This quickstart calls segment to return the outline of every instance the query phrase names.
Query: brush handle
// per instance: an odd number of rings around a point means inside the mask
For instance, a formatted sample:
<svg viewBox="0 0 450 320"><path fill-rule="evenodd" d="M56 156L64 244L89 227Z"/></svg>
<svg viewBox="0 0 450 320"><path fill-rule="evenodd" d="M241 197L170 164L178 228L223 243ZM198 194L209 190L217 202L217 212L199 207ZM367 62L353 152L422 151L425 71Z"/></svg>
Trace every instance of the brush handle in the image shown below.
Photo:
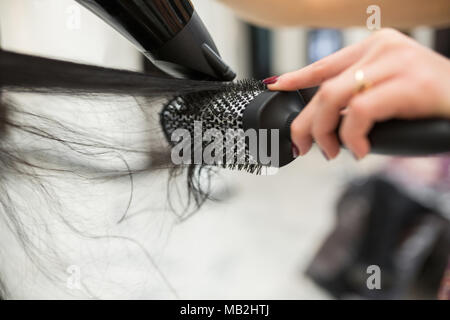
<svg viewBox="0 0 450 320"><path fill-rule="evenodd" d="M446 153L450 152L450 120L442 119L399 120L399 119L376 123L368 135L371 146L371 153L390 155L407 156L419 156ZM292 113L289 118L286 125L290 128L290 125L299 113ZM340 128L340 124L336 130L336 132L339 140L338 132Z"/></svg>
<svg viewBox="0 0 450 320"><path fill-rule="evenodd" d="M371 152L381 154L409 156L420 156L450 152L450 120L442 119L422 119L418 120L391 120L384 122L376 123L370 132L368 137L371 144Z"/></svg>
<svg viewBox="0 0 450 320"><path fill-rule="evenodd" d="M418 156L450 152L450 120L442 119L421 119L419 120L391 120L384 122L376 123L369 134L369 140L371 143L371 152L374 153L391 155ZM303 99L304 105L308 104L317 91L319 87L313 87L298 90Z"/></svg>
<svg viewBox="0 0 450 320"><path fill-rule="evenodd" d="M420 156L450 153L450 120L442 119L394 120L376 123L368 136L371 146L371 153L390 155L413 156ZM290 127L296 117L306 105L311 96L304 99L302 92L297 91L285 92L264 91L249 103L243 114L243 124L244 130L251 129L280 129L279 166L283 166L293 161ZM270 150L269 144L266 149Z"/></svg>

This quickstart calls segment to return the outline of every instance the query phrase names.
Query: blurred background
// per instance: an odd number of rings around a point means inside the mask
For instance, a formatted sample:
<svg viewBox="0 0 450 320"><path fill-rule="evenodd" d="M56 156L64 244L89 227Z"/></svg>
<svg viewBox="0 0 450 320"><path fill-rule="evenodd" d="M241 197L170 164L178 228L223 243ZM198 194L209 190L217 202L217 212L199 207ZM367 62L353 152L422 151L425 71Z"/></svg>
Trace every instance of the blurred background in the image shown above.
<svg viewBox="0 0 450 320"><path fill-rule="evenodd" d="M318 150L313 149L311 153L277 172L272 170L264 176L254 176L246 173L223 170L214 183L213 196L223 201L209 203L191 218L175 226L159 259L161 267L181 298L198 299L326 299L340 296L346 290L349 296L358 295L357 289L343 289L336 283L349 280L333 280L329 267L333 262L316 261L315 267L310 266L316 255L338 224L337 209L343 195L354 182L362 188L370 181L368 177L390 166L393 160L387 157L371 155L358 163L344 149L336 160L327 163ZM131 44L92 14L71 0L0 0L0 17L1 45L4 49L110 67L143 71L143 58ZM228 7L211 0L192 0L194 5L213 37L225 61L234 68L240 79L253 77L259 79L298 69L343 47L359 41L371 34L366 28L352 28L340 30L297 28L267 30L242 22ZM411 177L410 171L400 169L408 167L417 175L437 177L443 175L434 159L413 159L409 166L400 160L396 160L397 168L389 177L398 176L401 181ZM431 48L442 44L435 30L424 26L407 32L421 43ZM401 193L415 201L429 185L418 178L420 188L402 188L412 183L395 183ZM427 198L417 201L425 213L434 210L449 214L444 200L439 207L430 209L429 202L436 204L438 200ZM397 297L414 296L409 290L412 280L405 280L407 291L403 290ZM377 264L377 260L363 259L363 269L372 264ZM375 239L383 238L384 232L376 232ZM333 248L331 255L339 253L340 248ZM365 274L358 280L365 286ZM370 297L370 294L358 292L362 297ZM385 201L396 202L394 197ZM432 292L425 297L434 298Z"/></svg>

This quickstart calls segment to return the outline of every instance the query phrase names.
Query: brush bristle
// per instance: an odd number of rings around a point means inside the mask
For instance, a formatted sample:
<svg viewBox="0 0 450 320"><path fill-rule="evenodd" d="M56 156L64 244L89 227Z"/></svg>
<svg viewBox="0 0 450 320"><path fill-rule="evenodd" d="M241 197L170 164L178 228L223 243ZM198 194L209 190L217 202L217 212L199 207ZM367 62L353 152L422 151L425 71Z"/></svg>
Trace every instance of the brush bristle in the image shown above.
<svg viewBox="0 0 450 320"><path fill-rule="evenodd" d="M171 137L173 132L178 129L184 129L188 130L191 136L191 150L194 150L194 122L199 121L202 125L202 138L206 130L215 129L221 132L222 136L225 138L229 129L239 131L243 131L243 113L245 109L252 100L262 92L266 90L265 85L259 81L253 80L244 80L233 83L225 84L221 90L200 92L177 97L166 104L163 109L160 115L162 126L169 143L173 144ZM219 163L215 163L215 165L231 169L244 170L248 172L259 174L262 168L251 156L245 143L232 141L233 145L228 144L223 149L224 161ZM202 147L203 149L210 143L202 141ZM238 163L238 155L243 155Z"/></svg>

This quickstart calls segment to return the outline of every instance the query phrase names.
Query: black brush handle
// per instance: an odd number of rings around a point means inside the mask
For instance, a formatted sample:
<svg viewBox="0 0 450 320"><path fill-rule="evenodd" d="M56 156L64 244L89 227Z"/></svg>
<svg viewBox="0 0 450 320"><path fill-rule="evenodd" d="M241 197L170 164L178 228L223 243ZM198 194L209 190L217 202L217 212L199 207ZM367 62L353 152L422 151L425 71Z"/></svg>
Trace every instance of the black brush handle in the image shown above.
<svg viewBox="0 0 450 320"><path fill-rule="evenodd" d="M450 152L450 120L442 119L399 120L399 119L376 123L369 133L368 137L371 144L371 153L404 156L419 156L444 153ZM290 126L299 113L292 113L289 117L286 126ZM339 134L340 124L336 131L339 140Z"/></svg>
<svg viewBox="0 0 450 320"><path fill-rule="evenodd" d="M371 153L390 155L413 156L420 156L440 154L450 152L450 120L444 119L421 119L417 120L391 120L384 122L376 123L368 135L371 146ZM277 92L265 91L258 96L249 104L244 112L243 118L244 130L251 128L256 129L280 129L280 160L279 167L283 166L294 160L292 153L290 131L291 124L295 118L307 104L303 98L301 93L297 91L289 92Z"/></svg>
<svg viewBox="0 0 450 320"><path fill-rule="evenodd" d="M369 140L371 144L371 152L375 153L392 155L413 156L420 156L450 152L450 120L442 119L421 119L419 120L391 120L384 122L376 123L369 134Z"/></svg>
<svg viewBox="0 0 450 320"><path fill-rule="evenodd" d="M420 119L418 120L391 120L384 122L376 123L369 134L369 139L371 143L371 152L374 153L391 155L418 156L450 152L450 120L442 119ZM299 90L300 95L302 96L304 105L308 104L320 87L312 87Z"/></svg>
<svg viewBox="0 0 450 320"><path fill-rule="evenodd" d="M450 120L442 119L400 120L396 119L383 122L376 123L370 131L368 136L371 146L371 153L402 156L420 156L444 153L450 152ZM299 113L292 113L286 125L290 127L291 123ZM341 126L338 126L336 133L339 136L338 132Z"/></svg>

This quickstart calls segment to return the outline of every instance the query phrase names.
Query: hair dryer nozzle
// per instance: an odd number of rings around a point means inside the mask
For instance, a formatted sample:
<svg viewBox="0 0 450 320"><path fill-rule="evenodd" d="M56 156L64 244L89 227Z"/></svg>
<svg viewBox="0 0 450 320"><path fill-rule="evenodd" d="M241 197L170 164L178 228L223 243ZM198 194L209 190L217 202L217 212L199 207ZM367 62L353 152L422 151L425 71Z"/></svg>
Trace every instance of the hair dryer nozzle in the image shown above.
<svg viewBox="0 0 450 320"><path fill-rule="evenodd" d="M169 73L178 72L182 76L195 79L204 79L205 75L213 80L230 81L234 79L236 75L220 56L214 42L203 23L198 14L194 11L190 20L186 26L173 38L166 43L160 48L153 52L153 56L156 60L156 64Z"/></svg>
<svg viewBox="0 0 450 320"><path fill-rule="evenodd" d="M160 69L169 74L177 77L194 79L228 81L235 79L235 74L221 58L212 38L189 0L165 1L143 0L75 0L100 17L128 39Z"/></svg>

